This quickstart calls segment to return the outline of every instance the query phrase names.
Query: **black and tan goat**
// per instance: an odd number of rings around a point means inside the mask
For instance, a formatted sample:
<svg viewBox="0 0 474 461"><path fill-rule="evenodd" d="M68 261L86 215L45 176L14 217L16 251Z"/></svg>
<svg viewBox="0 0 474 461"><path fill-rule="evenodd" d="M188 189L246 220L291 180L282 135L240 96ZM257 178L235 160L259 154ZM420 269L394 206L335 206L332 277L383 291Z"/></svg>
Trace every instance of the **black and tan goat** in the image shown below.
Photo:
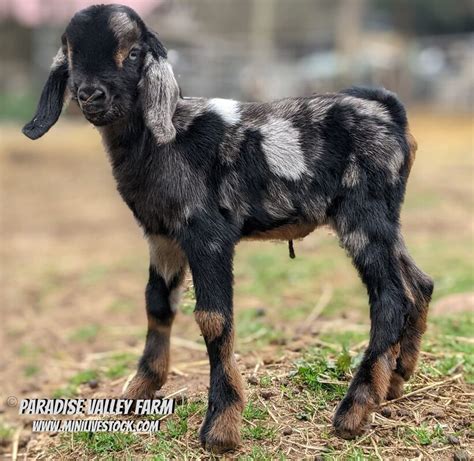
<svg viewBox="0 0 474 461"><path fill-rule="evenodd" d="M146 290L148 329L145 350L126 395L131 398L152 397L166 380L169 362L169 338L187 266L191 269L196 295L195 317L207 345L211 369L208 411L199 436L209 450L229 450L238 445L244 396L241 377L234 358L233 285L232 264L235 244L242 238L290 240L303 237L322 224L332 225L367 287L370 303L371 339L359 368L334 418L334 428L343 438L360 434L371 412L385 399L399 396L417 361L433 284L410 258L400 231L400 209L417 145L408 130L405 110L394 94L385 90L353 89L338 93L280 100L269 103L244 103L227 99L182 98L163 45L131 8L116 5L90 7L76 14L68 25L33 120L25 126L24 133L33 140L41 136L57 121L67 94L77 101L87 119L100 129L120 193L147 235L150 251L149 281Z"/></svg>

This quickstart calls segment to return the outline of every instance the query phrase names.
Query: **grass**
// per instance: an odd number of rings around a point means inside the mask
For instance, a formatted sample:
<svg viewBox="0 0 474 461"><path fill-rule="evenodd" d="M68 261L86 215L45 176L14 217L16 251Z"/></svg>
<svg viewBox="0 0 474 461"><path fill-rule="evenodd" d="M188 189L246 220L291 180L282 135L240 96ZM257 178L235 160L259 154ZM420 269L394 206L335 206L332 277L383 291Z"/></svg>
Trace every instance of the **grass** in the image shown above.
<svg viewBox="0 0 474 461"><path fill-rule="evenodd" d="M137 356L133 354L125 353L119 353L114 355L109 359L107 367L105 371L105 376L110 379L115 379L129 374L134 368L137 360Z"/></svg>
<svg viewBox="0 0 474 461"><path fill-rule="evenodd" d="M129 452L129 447L139 441L139 437L137 435L129 433L82 433L81 432L73 434L73 442L81 445L85 453L99 456L114 453L120 454L126 456Z"/></svg>
<svg viewBox="0 0 474 461"><path fill-rule="evenodd" d="M70 336L71 340L75 341L86 342L92 340L96 338L101 328L100 325L94 324L89 324L91 325L86 325L79 328L74 331Z"/></svg>
<svg viewBox="0 0 474 461"><path fill-rule="evenodd" d="M14 429L9 425L0 421L0 446L2 446L6 445L10 442L14 432Z"/></svg>
<svg viewBox="0 0 474 461"><path fill-rule="evenodd" d="M335 237L322 228L301 242L295 242L296 260L289 260L287 244L245 242L237 247L235 262L235 307L238 362L245 378L256 373L257 382L245 385L247 400L242 431L244 445L234 457L244 460L301 459L318 457L328 460L364 460L382 457L450 459L457 449L470 449L471 388L465 383L474 383L473 315L468 312L441 312L430 317L417 374L406 387L407 393L423 390L389 406L389 417L376 412L366 437L348 442L334 437L330 424L333 411L345 392L367 342L369 329L369 310L366 290ZM35 381L46 396L53 387L55 397L79 396L90 391L86 383L99 379L101 392L113 394L133 371L144 340L145 315L143 297L147 269L146 248L125 207L119 202L102 149L87 129L79 132L60 124L55 128L59 141L47 136L36 144L34 150L5 133L5 155L0 157L12 182L7 195L16 199L6 206L11 223L23 223L5 234L6 262L9 266L8 282L18 297L6 303L6 331L18 362L19 375L10 365L5 382ZM410 178L402 222L408 246L417 263L436 280L432 306L452 294L465 294L474 291L474 249L472 234L473 195L472 126L463 119L449 120L426 116L410 123L421 147ZM208 371L205 366L191 364L207 360L193 317L195 298L191 287L186 291L172 334L196 345L194 349L180 343L174 349L167 393L186 386L188 402L162 421L160 433L150 435L110 434L70 434L57 437L40 436L35 455L101 459L209 459L196 438L206 409L205 389L196 390ZM331 294L315 322L315 334L298 333L328 286ZM71 364L84 362L88 368L66 380L56 378L58 367L65 377L71 374ZM32 160L41 154L41 161L33 165L14 161L17 151L26 151ZM447 437L454 435L460 439L460 447L450 445ZM24 318L17 322L17 305L25 306ZM77 140L65 153L63 145L76 135ZM81 176L80 195L71 185ZM443 417L429 415L433 408L445 412ZM88 355L103 354L102 358L88 362ZM13 426L0 427L11 438ZM282 435L286 427L293 429L290 435ZM67 212L75 203L73 219ZM60 230L62 238L51 232L52 228ZM11 237L17 235L21 246ZM58 180L51 186L52 175Z"/></svg>
<svg viewBox="0 0 474 461"><path fill-rule="evenodd" d="M66 386L57 389L53 391L51 398L73 398L78 395L79 387L80 385L85 384L93 380L97 380L99 377L99 371L90 369L82 371L76 374L70 378Z"/></svg>
<svg viewBox="0 0 474 461"><path fill-rule="evenodd" d="M309 347L301 358L295 353L290 363L279 368L262 370L258 376L258 384L247 388L248 400L244 410L242 436L247 448L238 458L247 460L292 459L272 448L286 441L281 432L283 427L290 426L296 435L303 433L312 438L311 446L319 446L320 450L316 452L324 460L355 460L378 459L370 442L360 445L358 441L343 441L334 437L327 422L346 389L359 360L362 349L360 339L367 336L360 334L347 335L343 345L340 340L344 334L337 330L326 332L318 347ZM106 458L133 458L137 456L145 456L156 460L180 459L191 454L191 459L198 459L203 453L196 446L198 430L207 406L202 399L191 398L188 402L176 408L175 414L165 417L159 433L148 435L120 434L84 434L62 435L60 444L53 449L66 456L78 451L86 456ZM464 441L470 429L469 425L459 428L458 420L470 410L469 399L459 400L455 407L443 407L445 413L440 424L438 416L432 417L428 416L433 404L425 395L418 395L390 406L393 412L389 420L376 415L378 453L398 453L401 457L414 453L402 447L441 450L447 453L452 447L448 439L449 433ZM435 383L440 383L453 376L458 357L467 358L464 354L443 347L445 355L438 357L423 357L418 374L407 388L407 392ZM440 319L431 324L426 340L434 349L438 348L446 336L459 331L466 333L465 325ZM76 386L98 376L94 370L87 370L71 377L70 384ZM437 387L436 394L442 399L448 398L454 388L447 382ZM414 407L422 423L409 418ZM384 421L393 421L395 434L391 434L390 426L384 428ZM260 393L270 391L273 396L268 400L263 400ZM131 358L126 355L112 358L120 363ZM300 438L300 445L306 445ZM281 375L282 368L287 374Z"/></svg>

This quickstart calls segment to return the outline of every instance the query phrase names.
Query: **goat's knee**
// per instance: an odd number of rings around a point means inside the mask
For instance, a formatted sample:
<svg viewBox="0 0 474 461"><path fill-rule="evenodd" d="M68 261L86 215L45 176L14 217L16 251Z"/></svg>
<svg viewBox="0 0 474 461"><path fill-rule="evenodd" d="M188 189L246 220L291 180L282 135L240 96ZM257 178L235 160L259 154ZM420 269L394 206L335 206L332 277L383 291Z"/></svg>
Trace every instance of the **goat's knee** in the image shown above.
<svg viewBox="0 0 474 461"><path fill-rule="evenodd" d="M222 336L224 332L225 322L225 317L221 313L212 311L200 310L195 310L195 319L206 342L209 343Z"/></svg>

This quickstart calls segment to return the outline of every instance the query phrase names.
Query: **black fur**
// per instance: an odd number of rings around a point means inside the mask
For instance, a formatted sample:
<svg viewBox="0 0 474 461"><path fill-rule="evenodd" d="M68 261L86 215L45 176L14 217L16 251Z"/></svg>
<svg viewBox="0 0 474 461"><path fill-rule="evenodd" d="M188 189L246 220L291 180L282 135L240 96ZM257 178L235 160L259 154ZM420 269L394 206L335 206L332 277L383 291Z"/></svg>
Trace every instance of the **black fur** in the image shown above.
<svg viewBox="0 0 474 461"><path fill-rule="evenodd" d="M68 76L68 70L67 63L64 62L57 68L53 70L50 74L42 92L35 116L29 123L25 125L22 131L28 137L33 140L37 139L46 133L56 122L59 119L63 106L64 97L66 89Z"/></svg>

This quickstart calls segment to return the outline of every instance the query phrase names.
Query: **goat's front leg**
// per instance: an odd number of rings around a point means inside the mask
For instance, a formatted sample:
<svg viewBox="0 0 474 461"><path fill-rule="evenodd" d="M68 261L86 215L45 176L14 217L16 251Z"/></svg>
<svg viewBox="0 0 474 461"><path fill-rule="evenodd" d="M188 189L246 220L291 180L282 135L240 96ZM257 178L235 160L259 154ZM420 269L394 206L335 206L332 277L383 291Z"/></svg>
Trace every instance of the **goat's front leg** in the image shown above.
<svg viewBox="0 0 474 461"><path fill-rule="evenodd" d="M205 245L201 244L199 249L194 248L191 252L187 254L193 277L197 300L195 312L195 317L205 340L208 352L210 364L210 384L207 413L200 431L200 438L203 445L206 449L216 452L223 452L236 448L240 443L240 435L241 417L244 406L244 396L241 376L234 357L234 333L232 299L232 262L234 245L228 244Z"/></svg>
<svg viewBox="0 0 474 461"><path fill-rule="evenodd" d="M174 319L184 279L186 266L186 259L184 253L176 242L161 236L149 236L150 257L149 278L145 294L148 326L145 349L139 363L137 372L126 390L125 397L130 399L153 398L155 391L161 388L167 379L169 364L169 347L171 327Z"/></svg>

